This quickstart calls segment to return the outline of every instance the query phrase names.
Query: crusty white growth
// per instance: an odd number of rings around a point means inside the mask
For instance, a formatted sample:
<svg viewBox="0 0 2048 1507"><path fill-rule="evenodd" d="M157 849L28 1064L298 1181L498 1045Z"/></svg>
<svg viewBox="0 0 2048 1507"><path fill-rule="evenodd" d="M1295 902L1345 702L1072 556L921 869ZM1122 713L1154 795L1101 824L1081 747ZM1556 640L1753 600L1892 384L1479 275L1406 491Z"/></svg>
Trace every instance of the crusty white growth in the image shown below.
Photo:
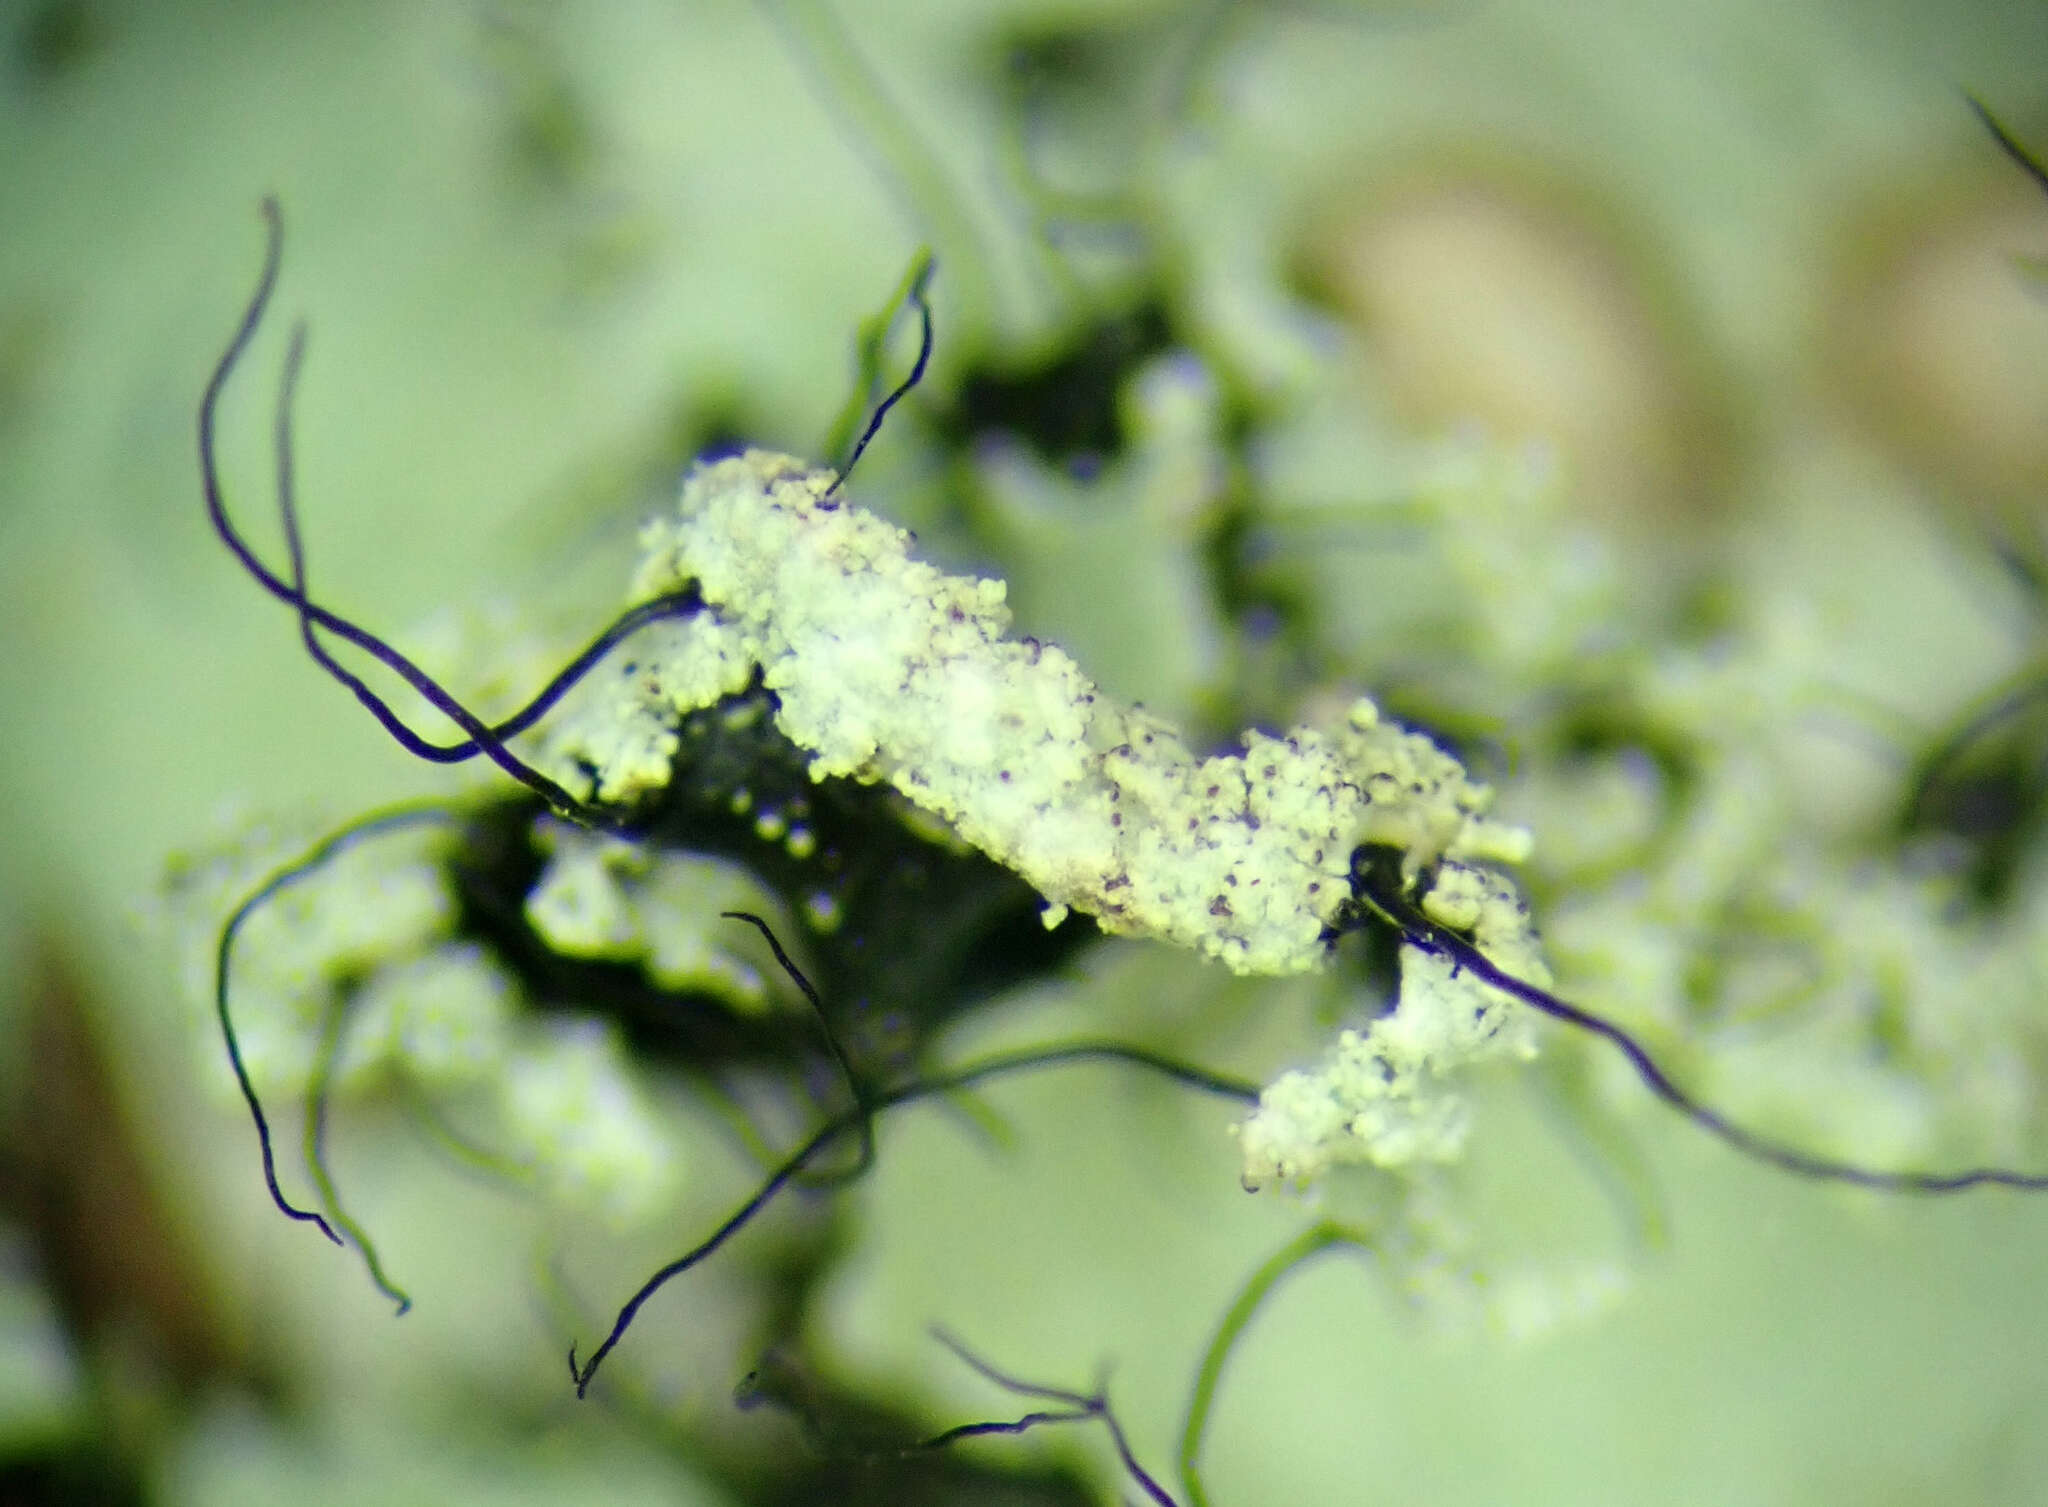
<svg viewBox="0 0 2048 1507"><path fill-rule="evenodd" d="M710 631L702 619L657 621L634 635L629 652L612 657L577 689L569 711L549 734L546 753L563 785L582 797L609 803L626 803L666 786L678 740L678 713L709 705L744 688L754 668L742 643L725 633Z"/></svg>
<svg viewBox="0 0 2048 1507"><path fill-rule="evenodd" d="M829 494L830 477L788 457L756 451L699 468L686 483L677 516L648 527L636 599L696 584L709 610L668 630L663 652L636 641L628 670L604 677L548 745L551 764L607 800L648 792L665 781L676 717L740 688L757 666L779 701L779 729L812 756L812 774L885 782L1060 905L1087 911L1109 931L1160 938L1197 949L1243 973L1298 973L1324 961L1326 928L1347 896L1351 854L1363 842L1398 846L1413 870L1444 857L1517 860L1527 838L1483 817L1490 792L1426 739L1383 722L1370 702L1359 701L1336 733L1245 734L1243 754L1199 759L1171 725L1104 695L1061 649L1011 637L1003 582L947 575L911 555L908 533Z"/></svg>
<svg viewBox="0 0 2048 1507"><path fill-rule="evenodd" d="M528 922L553 951L568 956L637 963L650 983L666 991L708 993L744 1013L764 1009L787 987L785 977L756 931L721 914L738 910L777 918L779 904L743 866L726 860L635 843L542 816L535 824L535 842L550 858L523 906ZM794 930L783 924L777 931L794 939Z"/></svg>
<svg viewBox="0 0 2048 1507"><path fill-rule="evenodd" d="M1384 1167L1453 1160L1461 1153L1468 1124L1464 1100L1443 1086L1447 1074L1474 1061L1504 1054L1533 1056L1527 1013L1442 957L1405 945L1401 957L1401 991L1396 1009L1361 1030L1346 1030L1316 1070L1288 1072L1263 1091L1259 1108L1238 1128L1246 1187L1313 1180L1336 1163L1367 1162ZM1549 982L1522 900L1502 875L1469 865L1446 861L1424 903L1434 920L1472 932L1478 945L1506 972L1542 987Z"/></svg>

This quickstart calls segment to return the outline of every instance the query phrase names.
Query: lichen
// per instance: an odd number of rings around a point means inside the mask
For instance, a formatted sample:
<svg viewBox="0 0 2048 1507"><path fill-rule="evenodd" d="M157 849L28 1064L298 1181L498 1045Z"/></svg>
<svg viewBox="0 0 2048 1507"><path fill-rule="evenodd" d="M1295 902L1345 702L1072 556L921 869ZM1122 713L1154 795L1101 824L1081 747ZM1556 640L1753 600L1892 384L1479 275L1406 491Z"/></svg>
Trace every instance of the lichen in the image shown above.
<svg viewBox="0 0 2048 1507"><path fill-rule="evenodd" d="M679 1144L662 1120L633 1069L618 1030L607 1021L575 1017L537 1023L507 1062L501 1088L502 1116L512 1158L532 1166L544 1188L559 1201L595 1209L616 1226L625 1228L653 1217L671 1205L681 1182L682 1162Z"/></svg>
<svg viewBox="0 0 2048 1507"><path fill-rule="evenodd" d="M1263 1092L1258 1110L1236 1129L1243 1157L1243 1182L1252 1190L1277 1182L1311 1182L1335 1164L1364 1162L1387 1168L1454 1160L1462 1151L1470 1123L1464 1102L1446 1083L1452 1071L1486 1058L1535 1055L1529 1017L1499 992L1456 970L1448 960L1408 944L1401 949L1401 993L1395 1009L1362 1029L1347 1029L1315 1070L1287 1072ZM1501 875L1460 863L1446 861L1423 904L1434 920L1472 933L1483 950L1510 974L1541 986L1549 982L1524 903Z"/></svg>
<svg viewBox="0 0 2048 1507"><path fill-rule="evenodd" d="M559 955L637 963L650 984L665 991L705 993L744 1013L766 1009L780 993L768 980L783 978L754 932L724 917L729 911L780 914L775 901L743 866L731 861L630 842L614 836L587 832L550 817L536 819L536 844L550 858L527 898L524 913L538 936Z"/></svg>
<svg viewBox="0 0 2048 1507"><path fill-rule="evenodd" d="M306 1095L322 1077L323 1024L337 1009L345 1013L324 1086L336 1096L361 1097L403 1082L430 1096L466 1091L483 1137L558 1197L594 1208L617 1224L644 1218L663 1206L677 1187L683 1163L678 1142L650 1108L614 1032L595 1019L536 1020L520 983L492 951L459 933L459 912L442 835L410 833L345 847L324 866L277 891L249 914L231 953L227 992L241 1057L255 1090L275 1102ZM176 865L164 917L184 944L188 995L211 1016L217 938L229 910L282 855L275 835L263 834L244 844ZM225 1101L236 1092L226 1065L217 1057L216 1089Z"/></svg>
<svg viewBox="0 0 2048 1507"><path fill-rule="evenodd" d="M1516 860L1527 848L1522 834L1485 818L1490 793L1428 739L1385 722L1370 701L1357 701L1340 730L1244 735L1242 753L1200 758L1171 724L1104 694L1063 649L1012 636L1002 581L948 575L911 555L908 533L838 498L830 475L758 450L699 468L686 484L677 516L649 525L635 598L696 586L708 609L667 638L665 656L637 645L635 674L610 681L600 703L564 720L549 743L548 758L600 791L649 791L665 776L660 736L621 737L618 727L661 728L758 673L776 698L778 728L811 756L810 774L885 782L966 841L1030 881L1052 906L1087 911L1108 931L1190 946L1242 973L1285 974L1322 966L1333 922L1347 899L1350 854L1365 841L1399 846L1412 874L1443 857Z"/></svg>

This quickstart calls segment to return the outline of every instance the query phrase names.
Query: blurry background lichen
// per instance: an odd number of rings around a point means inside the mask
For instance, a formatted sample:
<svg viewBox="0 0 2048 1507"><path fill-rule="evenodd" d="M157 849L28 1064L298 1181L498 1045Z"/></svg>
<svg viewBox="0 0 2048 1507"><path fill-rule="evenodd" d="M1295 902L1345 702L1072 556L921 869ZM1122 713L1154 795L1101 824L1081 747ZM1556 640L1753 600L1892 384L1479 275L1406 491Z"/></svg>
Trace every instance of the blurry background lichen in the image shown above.
<svg viewBox="0 0 2048 1507"><path fill-rule="evenodd" d="M247 584L202 527L191 432L198 393L254 275L260 194L280 194L293 227L281 300L312 322L298 449L315 588L480 699L508 696L616 609L639 517L666 505L690 456L741 441L817 456L854 380L851 345L923 242L940 255L935 370L862 465L855 490L951 567L1004 574L1024 629L1063 644L1113 691L1218 738L1364 690L1460 746L1536 836L1531 885L1560 989L1643 1030L1712 1101L1813 1147L1884 1164L2045 1163L2041 714L2009 721L1910 814L1915 765L1974 709L2042 664L2048 316L2024 262L2048 251L2048 206L1971 118L1965 85L2039 143L2048 16L2038 5L1428 5L900 0L342 7L49 1L0 7L0 708L11 795L0 821L1 1485L24 1500L661 1502L1102 1500L1113 1477L1098 1437L1036 1434L900 1476L833 1476L792 1417L876 1448L1013 1408L926 1338L936 1321L1014 1373L1084 1385L1102 1362L1140 1457L1165 1471L1201 1348L1246 1276L1318 1211L1240 1189L1226 1112L1093 1070L1002 1085L960 1114L932 1104L887 1119L869 1181L786 1212L660 1298L590 1403L572 1402L560 1348L744 1195L756 1153L714 1101L658 1067L628 1064L637 1106L682 1152L658 1206L606 1211L466 1162L367 1061L346 1063L328 1139L348 1199L417 1305L398 1323L355 1264L277 1216L164 927L166 871L244 849L257 818L302 837L436 783L303 660L288 617ZM1279 1290L1225 1376L1204 1460L1217 1502L2035 1502L2048 1495L2047 1205L1998 1194L1916 1203L1822 1190L1745 1163L1649 1104L1609 1058L1550 1031L1541 1063L1475 1080L1467 1157L1433 1181L1340 1183L1322 1209L1384 1232L1372 1259L1325 1258ZM1087 1031L1137 1036L1260 1077L1307 1062L1385 986L1370 956L1310 981L1242 981L1163 949L1115 943L963 1020L944 1052ZM223 415L234 496L266 547L274 324Z"/></svg>

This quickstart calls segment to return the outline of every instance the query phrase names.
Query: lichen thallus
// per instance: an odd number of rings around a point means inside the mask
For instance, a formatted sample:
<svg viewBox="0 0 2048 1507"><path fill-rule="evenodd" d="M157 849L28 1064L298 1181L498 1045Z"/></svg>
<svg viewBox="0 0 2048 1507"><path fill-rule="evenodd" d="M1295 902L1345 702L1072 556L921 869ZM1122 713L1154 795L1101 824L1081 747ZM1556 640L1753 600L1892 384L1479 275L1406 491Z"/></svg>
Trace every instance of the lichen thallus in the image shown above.
<svg viewBox="0 0 2048 1507"><path fill-rule="evenodd" d="M396 830L435 822L456 829L459 852L452 865L468 929L513 964L543 1007L602 1004L622 1018L635 1045L687 1061L707 1055L817 1060L786 1023L744 1022L699 1011L685 1027L657 990L625 983L616 970L553 955L519 919L519 899L539 866L527 835L542 814L641 843L716 853L750 867L767 889L794 897L812 874L785 844L764 842L729 800L735 778L807 801L820 852L832 854L849 901L832 936L815 935L818 983L801 973L764 917L728 911L735 924L756 927L811 1006L831 1069L852 1100L765 1174L754 1193L704 1239L648 1277L586 1360L569 1359L579 1397L654 1293L716 1252L784 1190L811 1175L833 1147L854 1143L853 1176L872 1160L874 1118L897 1107L1020 1074L1092 1063L1138 1068L1195 1091L1255 1107L1259 1085L1127 1043L1086 1039L997 1054L956 1067L921 1067L916 1048L949 1013L1018 979L1053 967L1097 934L1082 915L1041 925L1039 895L996 861L912 829L888 792L851 778L811 776L808 758L766 718L712 715L775 704L760 677L710 711L683 716L670 784L655 797L616 805L580 797L512 751L511 741L532 729L615 649L654 622L696 616L705 606L694 584L655 596L617 618L513 716L488 724L391 644L311 597L293 490L290 409L304 353L303 323L289 340L274 422L275 486L289 569L280 576L256 555L228 515L216 462L215 434L220 397L266 315L280 270L283 227L276 203L266 200L267 255L253 297L206 386L197 418L202 485L211 526L248 576L295 614L304 650L412 755L441 764L488 758L523 789L466 807L414 805L377 812L331 835L264 881L230 913L217 938L213 1000L228 1058L258 1134L265 1183L277 1208L343 1244L336 1222L358 1237L380 1287L403 1304L317 1171L329 1217L288 1200L278 1180L269 1124L238 1044L229 1000L235 941L254 911L352 846ZM1543 1015L1609 1042L1657 1098L1740 1153L1799 1176L1897 1193L1945 1194L1981 1185L2048 1190L2048 1176L1985 1166L1953 1171L1883 1170L1811 1154L1734 1123L1681 1087L1628 1031L1500 968L1466 934L1424 909L1430 875L1413 873L1399 852L1364 843L1351 855L1350 892L1322 932L1326 951L1350 931L1381 930ZM1191 1495L1203 1499L1193 1464L1215 1379L1243 1319L1284 1271L1346 1236L1320 1225L1265 1266L1211 1348L1181 1456ZM460 729L462 739L438 744L419 735L361 678L334 657L321 635L333 635L387 668ZM927 262L907 281L905 298L920 316L920 349L913 371L879 403L830 485L836 493L894 404L922 378L933 345ZM1010 1390L1061 1402L1061 1417L1110 1419L1103 1398L1017 1384L955 1350ZM911 1017L880 1033L859 1024L878 1001ZM1173 1500L1137 1467L1117 1434L1122 1459L1155 1501ZM934 1441L1058 1420L1042 1416L1018 1425L966 1425Z"/></svg>
<svg viewBox="0 0 2048 1507"><path fill-rule="evenodd" d="M864 1162L874 1112L1030 1068L1088 1061L1129 1063L1216 1095L1251 1103L1257 1086L1117 1042L1069 1042L1047 1051L1013 1052L949 1072L880 1087L870 1079L906 1065L917 1041L949 1011L1058 963L1095 932L1084 916L1045 927L1037 895L1001 867L906 825L897 807L872 787L844 779L809 780L804 758L763 719L730 715L773 696L756 682L705 716L684 719L673 778L660 798L620 808L580 799L510 749L509 740L532 728L613 649L648 624L699 610L695 592L667 593L622 615L514 715L489 726L397 649L311 597L294 496L289 408L305 345L299 328L288 348L275 425L277 499L289 565L281 575L258 559L228 514L214 450L219 400L269 307L281 260L281 219L274 201L264 202L269 244L259 285L204 394L198 424L205 506L216 533L253 580L296 613L306 650L410 752L442 764L487 757L525 788L521 794L463 807L419 803L373 813L331 834L268 877L233 908L216 939L213 1000L228 1058L258 1133L267 1190L281 1211L344 1243L326 1215L294 1204L280 1187L268 1120L241 1051L230 1007L235 950L252 914L351 848L394 832L433 824L455 828L459 844L451 865L468 931L510 960L542 1008L598 1004L621 1019L634 1045L677 1059L785 1059L799 1051L786 1024L662 1008L674 1002L610 966L550 954L519 917L519 901L540 865L525 836L542 813L644 843L684 845L739 860L781 898L800 898L821 867L832 868L839 913L813 937L819 984L799 971L764 917L736 910L733 920L757 928L818 1014L831 1063L848 1085L854 1107L829 1121L766 1182L745 1213L686 1264L694 1264L842 1140L856 1140ZM463 730L463 740L438 745L413 732L382 697L330 653L320 634L333 633L391 670ZM761 805L800 790L815 852L798 858L787 843L767 840L730 798L739 776ZM908 297L922 318L922 343L913 373L877 405L840 474L849 473L886 414L922 374L932 343L922 274L911 280ZM896 1013L857 1010L878 999L901 1007Z"/></svg>

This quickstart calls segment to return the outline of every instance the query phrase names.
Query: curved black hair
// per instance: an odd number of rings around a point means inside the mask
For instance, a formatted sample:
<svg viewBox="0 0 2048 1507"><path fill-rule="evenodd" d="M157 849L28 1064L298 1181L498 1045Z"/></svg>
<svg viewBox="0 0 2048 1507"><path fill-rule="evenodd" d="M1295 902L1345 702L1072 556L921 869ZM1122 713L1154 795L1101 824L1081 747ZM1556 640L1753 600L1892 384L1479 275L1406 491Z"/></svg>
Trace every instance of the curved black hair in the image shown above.
<svg viewBox="0 0 2048 1507"><path fill-rule="evenodd" d="M1121 1064L1154 1073L1182 1087L1252 1106L1258 1103L1259 1086L1250 1081L1196 1067L1147 1048L1121 1042L1085 1040L999 1053L961 1067L934 1072L871 1094L851 1109L829 1119L764 1178L751 1196L697 1244L653 1273L620 1308L610 1329L586 1361L580 1361L573 1344L568 1355L570 1375L578 1396L584 1397L603 1362L623 1338L643 1306L667 1284L713 1256L829 1148L850 1133L868 1135L873 1117L895 1107L958 1091L1012 1075L1080 1063Z"/></svg>
<svg viewBox="0 0 2048 1507"><path fill-rule="evenodd" d="M1974 93L1966 90L1964 96L1968 104L2007 156L2027 174L2044 193L2048 193L2048 166L2009 131L1983 100Z"/></svg>
<svg viewBox="0 0 2048 1507"><path fill-rule="evenodd" d="M313 600L306 589L306 561L297 522L291 439L291 407L305 350L305 325L295 324L287 352L274 422L278 507L290 561L291 580L282 579L259 559L228 515L217 462L215 434L221 397L267 312L281 266L283 237L282 214L274 196L261 203L267 229L266 252L259 280L236 329L207 382L198 411L198 444L202 489L212 529L252 580L296 613L305 649L322 670L350 691L397 743L415 756L436 763L463 762L481 755L539 796L559 815L584 825L615 829L630 825L627 813L581 800L510 751L507 741L532 727L616 645L652 621L696 614L703 606L694 586L648 601L621 615L517 713L497 724L488 724L390 643ZM465 733L463 741L438 745L419 736L359 677L335 660L317 633L328 632L362 650L397 675Z"/></svg>
<svg viewBox="0 0 2048 1507"><path fill-rule="evenodd" d="M306 324L294 323L283 367L273 429L278 509L290 564L289 582L263 564L227 512L214 439L222 395L267 314L282 264L283 221L275 196L261 201L267 234L264 264L243 316L205 386L198 413L198 446L203 496L211 528L252 580L297 614L303 646L319 668L350 692L404 750L430 763L459 763L482 755L543 799L556 814L585 826L621 831L633 826L632 813L580 799L509 750L509 740L533 727L612 650L642 627L657 620L693 616L705 607L694 582L622 613L518 711L496 724L487 724L430 675L386 640L313 600L307 589L305 552L298 525L292 445L292 409L306 346ZM464 732L463 740L437 744L413 731L387 702L329 652L318 633L328 632L362 650L394 673ZM916 261L902 297L920 319L919 350L910 373L879 402L827 489L828 496L842 487L896 405L923 380L936 337L927 290L937 264L927 252Z"/></svg>
<svg viewBox="0 0 2048 1507"><path fill-rule="evenodd" d="M1121 1466L1156 1507L1179 1507L1178 1503L1138 1461L1109 1402L1106 1381L1090 1393L1025 1381L1000 1370L974 1353L945 1329L934 1327L931 1337L973 1371L1006 1392L1056 1405L1049 1409L1037 1409L1015 1419L982 1421L957 1425L917 1445L919 1452L940 1449L965 1439L995 1435L1019 1435L1049 1424L1102 1422Z"/></svg>
<svg viewBox="0 0 2048 1507"><path fill-rule="evenodd" d="M1354 892L1359 909L1346 923L1354 927L1374 913L1393 926L1407 943L1450 960L1455 971L1468 971L1482 982L1549 1017L1605 1040L1619 1051L1652 1094L1700 1128L1750 1158L1811 1180L1843 1183L1888 1193L1949 1194L1981 1186L2000 1186L2025 1191L2048 1191L2048 1175L1988 1166L1945 1172L1877 1169L1813 1154L1739 1125L1679 1085L1636 1038L1620 1026L1499 968L1468 938L1428 916L1410 897L1399 875L1399 865L1379 861L1386 850L1361 847L1354 859Z"/></svg>
<svg viewBox="0 0 2048 1507"><path fill-rule="evenodd" d="M838 492L882 427L891 410L923 381L935 346L934 320L928 297L929 284L936 272L936 258L928 251L921 251L914 261L897 304L906 303L917 312L920 324L919 348L910 373L876 405L843 463L838 465L825 494L827 498ZM862 340L861 366L870 373L878 369L883 349L897 309L894 305L867 333Z"/></svg>
<svg viewBox="0 0 2048 1507"><path fill-rule="evenodd" d="M276 1208L293 1220L312 1224L337 1245L347 1244L322 1213L295 1205L284 1193L278 1180L271 1128L242 1054L230 1007L233 956L240 933L252 915L277 894L308 877L351 846L389 832L432 824L450 824L461 820L457 812L437 804L413 804L372 813L323 838L291 862L277 869L239 902L223 924L216 944L213 994L216 1015L229 1063L258 1135L265 1185ZM376 1271L374 1256L369 1257L379 1289L392 1291Z"/></svg>

